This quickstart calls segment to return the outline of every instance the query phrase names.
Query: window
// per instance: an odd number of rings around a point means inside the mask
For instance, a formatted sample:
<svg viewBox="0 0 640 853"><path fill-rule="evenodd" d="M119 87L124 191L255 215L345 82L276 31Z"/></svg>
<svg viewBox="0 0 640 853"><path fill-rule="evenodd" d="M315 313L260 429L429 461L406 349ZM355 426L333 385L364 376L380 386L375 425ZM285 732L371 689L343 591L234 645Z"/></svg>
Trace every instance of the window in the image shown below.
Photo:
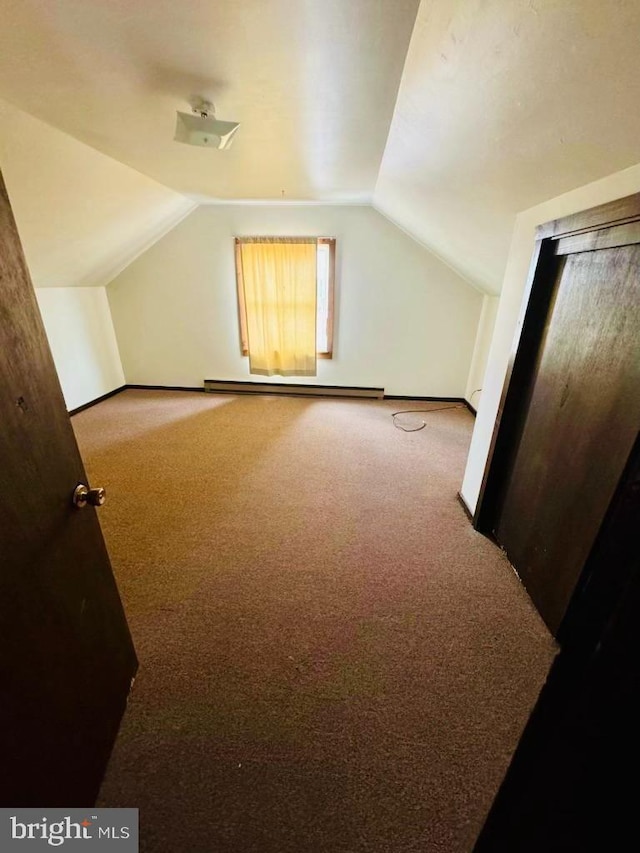
<svg viewBox="0 0 640 853"><path fill-rule="evenodd" d="M250 358L250 372L266 375L316 375L315 358L331 358L333 347L333 313L335 266L335 238L296 238L263 237L259 238L235 238L237 291L241 347L242 354Z"/></svg>

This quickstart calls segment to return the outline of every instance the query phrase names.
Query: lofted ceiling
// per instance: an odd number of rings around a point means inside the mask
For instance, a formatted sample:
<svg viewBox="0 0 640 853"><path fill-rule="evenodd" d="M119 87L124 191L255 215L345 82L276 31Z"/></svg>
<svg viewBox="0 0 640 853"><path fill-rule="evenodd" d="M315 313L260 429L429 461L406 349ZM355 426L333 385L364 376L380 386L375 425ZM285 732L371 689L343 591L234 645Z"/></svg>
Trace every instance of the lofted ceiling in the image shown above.
<svg viewBox="0 0 640 853"><path fill-rule="evenodd" d="M36 287L105 286L136 257L170 230L196 207L194 202L52 127L0 99L0 164L33 282Z"/></svg>
<svg viewBox="0 0 640 853"><path fill-rule="evenodd" d="M374 206L486 293L499 291L516 213L640 161L640 64L637 60L640 31L640 0L421 0L140 0L0 0L5 39L0 56L0 98L193 201L239 200L373 202ZM187 110L194 95L214 101L218 118L242 122L229 151L194 148L173 142L176 109Z"/></svg>
<svg viewBox="0 0 640 853"><path fill-rule="evenodd" d="M337 202L345 200L370 201L386 140L419 0L142 0L0 0L5 38L0 56L0 97L180 193L219 199L313 199ZM188 111L195 95L214 101L218 118L242 123L231 149L223 152L191 147L173 141L176 109Z"/></svg>
<svg viewBox="0 0 640 853"><path fill-rule="evenodd" d="M423 0L418 14L374 198L374 205L482 289L496 293L500 288L516 214L546 200L640 162L640 1L624 0L608 3L601 0Z"/></svg>

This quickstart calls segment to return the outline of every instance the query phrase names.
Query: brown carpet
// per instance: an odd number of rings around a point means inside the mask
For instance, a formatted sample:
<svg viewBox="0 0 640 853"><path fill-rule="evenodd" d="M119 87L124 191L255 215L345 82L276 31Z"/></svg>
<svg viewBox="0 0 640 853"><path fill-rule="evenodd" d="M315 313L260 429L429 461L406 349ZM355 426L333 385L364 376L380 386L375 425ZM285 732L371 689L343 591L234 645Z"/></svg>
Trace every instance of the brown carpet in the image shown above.
<svg viewBox="0 0 640 853"><path fill-rule="evenodd" d="M230 396L129 390L73 418L91 481L109 490L101 520L142 665L98 804L140 807L142 851L198 853L429 853L470 851L552 659L554 644L502 553L472 529L457 499L473 422L465 408L427 415L427 428L409 434L393 428L390 413L411 403Z"/></svg>

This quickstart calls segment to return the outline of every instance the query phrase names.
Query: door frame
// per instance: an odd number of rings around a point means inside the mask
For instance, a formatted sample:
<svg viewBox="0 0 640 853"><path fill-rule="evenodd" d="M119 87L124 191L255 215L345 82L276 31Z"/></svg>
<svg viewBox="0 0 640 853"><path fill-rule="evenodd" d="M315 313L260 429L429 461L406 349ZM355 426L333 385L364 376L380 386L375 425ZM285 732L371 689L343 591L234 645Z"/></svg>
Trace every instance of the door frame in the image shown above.
<svg viewBox="0 0 640 853"><path fill-rule="evenodd" d="M640 193L574 214L545 223L537 228L534 248L523 299L524 309L512 347L475 512L473 516L473 527L482 533L491 537L500 512L503 493L532 389L532 381L537 358L549 318L554 288L554 277L552 273L558 261L554 245L562 238L584 235L606 228L640 221Z"/></svg>
<svg viewBox="0 0 640 853"><path fill-rule="evenodd" d="M475 853L508 853L516 849L527 853L544 849L591 849L598 832L610 840L627 827L635 832L634 802L622 827L628 775L634 768L635 752L624 747L637 739L637 715L640 710L637 668L630 658L640 642L640 628L637 616L640 599L640 544L637 533L640 504L640 437L639 433L557 634L559 651L473 849ZM519 329L513 344L473 524L478 531L491 536L501 508L502 492L531 390L531 381L549 312L553 288L555 242L560 238L587 234L606 228L640 222L640 193L538 226ZM630 651L626 657L615 654L615 644Z"/></svg>

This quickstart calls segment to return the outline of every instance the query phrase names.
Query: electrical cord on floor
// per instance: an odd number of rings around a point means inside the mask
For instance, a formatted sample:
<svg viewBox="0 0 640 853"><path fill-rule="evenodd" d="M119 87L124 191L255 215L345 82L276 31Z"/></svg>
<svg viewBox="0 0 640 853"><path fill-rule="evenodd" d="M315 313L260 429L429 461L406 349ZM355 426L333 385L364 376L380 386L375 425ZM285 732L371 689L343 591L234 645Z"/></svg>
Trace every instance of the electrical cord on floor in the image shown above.
<svg viewBox="0 0 640 853"><path fill-rule="evenodd" d="M430 413L453 409L465 408L465 405L453 405L428 409L404 410L392 413L393 426L405 432L411 432L418 431L426 427L426 421L422 421L421 425L413 428L405 428L396 421L397 416L405 414L422 413Z"/></svg>

